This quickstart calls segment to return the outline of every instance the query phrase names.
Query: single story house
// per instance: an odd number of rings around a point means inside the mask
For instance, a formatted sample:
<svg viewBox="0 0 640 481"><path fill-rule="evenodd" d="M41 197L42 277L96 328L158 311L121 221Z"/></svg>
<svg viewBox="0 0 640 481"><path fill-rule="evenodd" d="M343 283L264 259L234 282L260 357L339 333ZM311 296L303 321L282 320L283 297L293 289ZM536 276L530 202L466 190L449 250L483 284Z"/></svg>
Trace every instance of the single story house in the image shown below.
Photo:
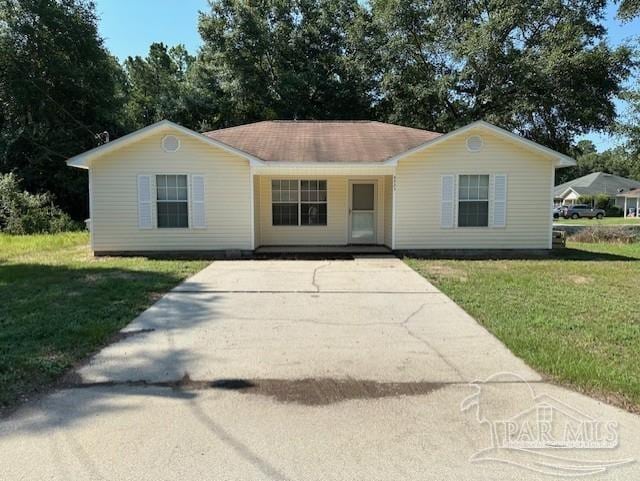
<svg viewBox="0 0 640 481"><path fill-rule="evenodd" d="M89 170L91 245L95 255L168 251L254 251L260 247L376 245L398 251L439 249L550 249L552 242L552 203L555 168L576 165L573 159L481 120L446 134L371 121L264 121L200 134L169 121L161 121L69 159L67 165Z"/></svg>
<svg viewBox="0 0 640 481"><path fill-rule="evenodd" d="M594 197L600 195L606 195L611 199L613 204L621 208L625 207L625 198L623 194L627 193L632 190L640 188L640 182L630 179L602 172L596 172L572 180L554 187L554 203L557 205L573 205L579 203L580 197Z"/></svg>

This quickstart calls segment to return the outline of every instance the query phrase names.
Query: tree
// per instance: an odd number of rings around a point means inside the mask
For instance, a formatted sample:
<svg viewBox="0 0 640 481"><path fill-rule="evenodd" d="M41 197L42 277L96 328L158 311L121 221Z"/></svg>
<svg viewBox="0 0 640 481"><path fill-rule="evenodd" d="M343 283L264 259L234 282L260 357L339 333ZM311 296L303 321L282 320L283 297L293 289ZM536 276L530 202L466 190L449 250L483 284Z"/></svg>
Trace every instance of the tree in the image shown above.
<svg viewBox="0 0 640 481"><path fill-rule="evenodd" d="M200 82L212 82L219 86L223 99L221 125L234 124L273 118L324 119L357 119L369 117L371 101L370 94L373 83L363 66L361 46L368 22L366 12L356 0L264 0L256 2L246 2L239 0L213 0L210 13L201 15L199 27L204 43L200 57Z"/></svg>
<svg viewBox="0 0 640 481"><path fill-rule="evenodd" d="M619 5L618 16L622 21L629 21L636 17L640 14L640 0L621 0Z"/></svg>
<svg viewBox="0 0 640 481"><path fill-rule="evenodd" d="M117 62L107 51L97 33L94 4L83 0L0 0L0 103L2 110L0 121L0 172L17 172L24 180L24 187L31 192L52 192L60 206L76 218L83 217L87 208L86 173L66 167L65 159L98 145L101 141L99 134L106 130L113 136L120 134L121 108L124 99L122 71Z"/></svg>
<svg viewBox="0 0 640 481"><path fill-rule="evenodd" d="M0 231L20 235L42 233L54 233L79 229L78 224L73 222L68 215L55 206L48 193L32 194L23 190L20 185L20 180L14 173L0 175Z"/></svg>
<svg viewBox="0 0 640 481"><path fill-rule="evenodd" d="M124 63L128 84L128 99L126 109L128 118L133 128L139 128L167 118L192 129L198 129L202 122L207 122L216 112L216 103L212 96L214 91L207 92L197 89L192 81L195 57L189 54L184 46L180 45L170 48L161 43L153 43L146 58L137 57L128 57Z"/></svg>
<svg viewBox="0 0 640 481"><path fill-rule="evenodd" d="M450 130L478 119L484 119L563 152L568 152L575 136L594 130L608 130L616 115L612 99L621 92L622 82L630 75L631 53L627 47L612 49L606 44L601 20L606 2L589 0L525 1L471 1L429 0L421 3L408 0L372 0L372 11L377 30L383 34L380 70L382 90L380 115L389 121L440 130Z"/></svg>
<svg viewBox="0 0 640 481"><path fill-rule="evenodd" d="M563 183L576 178L596 172L603 172L634 179L640 180L640 164L637 160L637 155L635 155L625 146L620 146L606 150L601 153L597 152L595 145L590 140L582 140L571 150L570 155L576 159L577 163L575 167L560 169L556 171L556 185Z"/></svg>

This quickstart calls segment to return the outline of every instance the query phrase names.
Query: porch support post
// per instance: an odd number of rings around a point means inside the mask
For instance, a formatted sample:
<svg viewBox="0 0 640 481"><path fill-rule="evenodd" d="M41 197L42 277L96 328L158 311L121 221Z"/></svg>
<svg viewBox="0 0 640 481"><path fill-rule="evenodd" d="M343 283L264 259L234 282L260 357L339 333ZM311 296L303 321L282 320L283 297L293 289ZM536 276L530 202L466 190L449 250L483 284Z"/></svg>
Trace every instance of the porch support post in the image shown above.
<svg viewBox="0 0 640 481"><path fill-rule="evenodd" d="M628 199L625 195L624 200L624 218L628 217L627 216L627 199Z"/></svg>
<svg viewBox="0 0 640 481"><path fill-rule="evenodd" d="M637 219L639 215L640 201L640 197L636 197L636 208L635 215Z"/></svg>

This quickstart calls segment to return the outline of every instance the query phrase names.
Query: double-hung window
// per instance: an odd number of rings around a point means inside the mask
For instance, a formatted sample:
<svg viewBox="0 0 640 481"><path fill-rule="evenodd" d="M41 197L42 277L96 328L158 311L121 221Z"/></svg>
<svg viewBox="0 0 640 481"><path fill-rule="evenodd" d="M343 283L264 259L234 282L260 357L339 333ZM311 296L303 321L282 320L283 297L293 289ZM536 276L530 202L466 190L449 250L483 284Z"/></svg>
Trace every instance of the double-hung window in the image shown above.
<svg viewBox="0 0 640 481"><path fill-rule="evenodd" d="M298 225L298 205L299 201L298 188L298 180L272 180L272 225Z"/></svg>
<svg viewBox="0 0 640 481"><path fill-rule="evenodd" d="M188 211L188 196L187 175L156 175L157 209L157 228L189 228Z"/></svg>
<svg viewBox="0 0 640 481"><path fill-rule="evenodd" d="M458 227L488 227L489 217L489 175L459 175L458 203Z"/></svg>
<svg viewBox="0 0 640 481"><path fill-rule="evenodd" d="M327 225L327 180L305 180L289 179L277 180L273 179L272 184L272 226Z"/></svg>
<svg viewBox="0 0 640 481"><path fill-rule="evenodd" d="M300 225L327 225L327 193L326 180L300 180L301 216Z"/></svg>

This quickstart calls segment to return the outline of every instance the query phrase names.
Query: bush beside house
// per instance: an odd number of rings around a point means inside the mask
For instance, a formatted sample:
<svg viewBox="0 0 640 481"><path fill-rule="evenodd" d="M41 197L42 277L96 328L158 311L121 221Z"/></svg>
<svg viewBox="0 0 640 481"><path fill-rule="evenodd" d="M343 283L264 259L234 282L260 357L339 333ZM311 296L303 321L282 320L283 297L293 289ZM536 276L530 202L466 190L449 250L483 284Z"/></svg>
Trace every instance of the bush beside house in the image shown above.
<svg viewBox="0 0 640 481"><path fill-rule="evenodd" d="M20 235L42 233L55 233L73 230L77 230L81 227L54 204L52 196L48 193L34 194L22 190L20 179L13 173L0 175L0 231L10 234Z"/></svg>

